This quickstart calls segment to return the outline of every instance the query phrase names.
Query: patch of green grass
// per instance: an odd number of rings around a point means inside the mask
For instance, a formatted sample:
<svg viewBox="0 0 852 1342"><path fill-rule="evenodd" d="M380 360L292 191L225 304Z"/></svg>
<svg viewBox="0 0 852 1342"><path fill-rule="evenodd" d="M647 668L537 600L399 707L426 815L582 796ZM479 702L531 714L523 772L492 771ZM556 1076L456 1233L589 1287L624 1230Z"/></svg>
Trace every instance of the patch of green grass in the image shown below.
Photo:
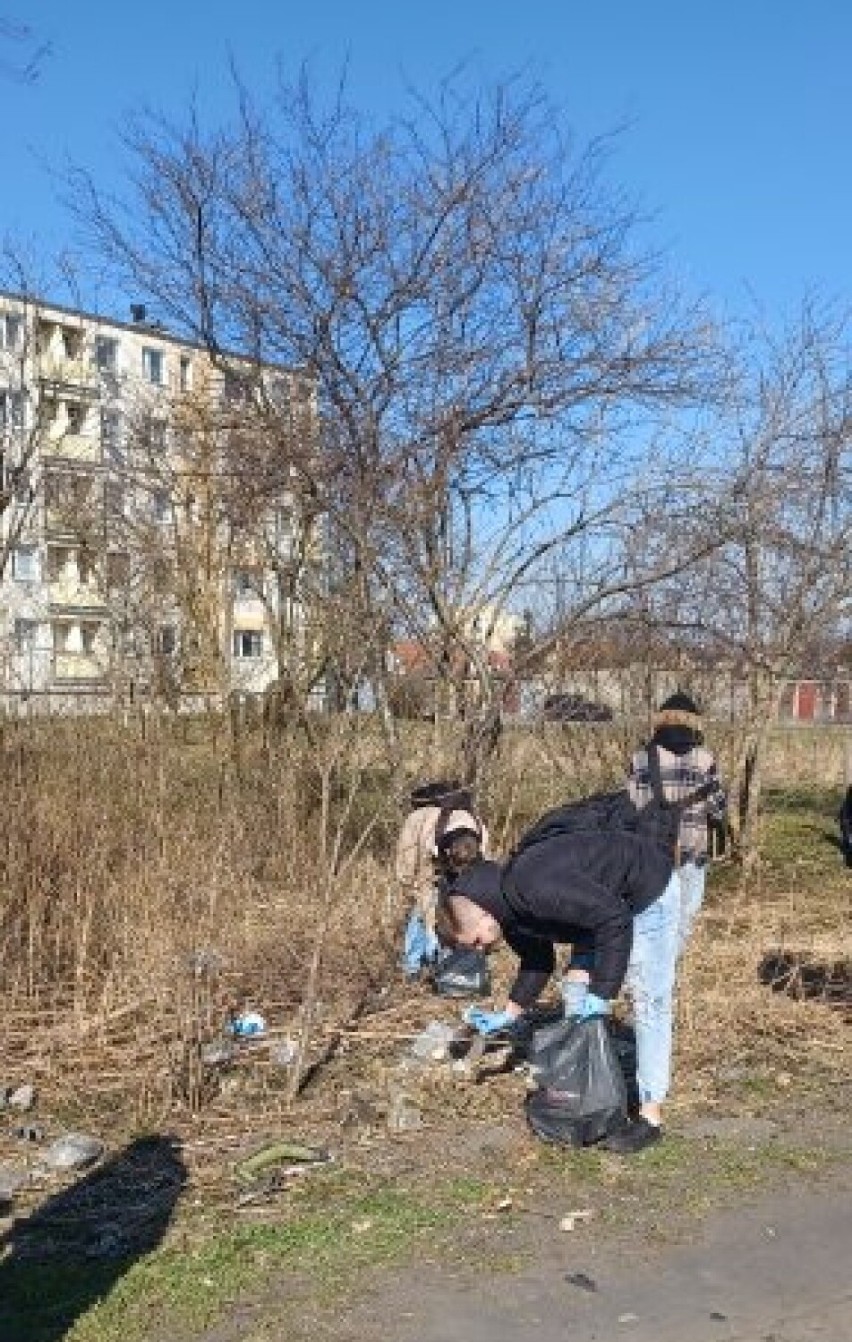
<svg viewBox="0 0 852 1342"><path fill-rule="evenodd" d="M740 1080L738 1087L740 1094L750 1098L769 1101L776 1101L778 1092L776 1081L772 1075L763 1075L754 1073Z"/></svg>
<svg viewBox="0 0 852 1342"><path fill-rule="evenodd" d="M838 812L842 797L841 790L835 787L776 786L764 790L761 824L761 839L763 886L781 881L784 887L826 895L848 885L848 875L841 858L838 845Z"/></svg>
<svg viewBox="0 0 852 1342"><path fill-rule="evenodd" d="M666 1140L627 1160L596 1151L564 1151L552 1147L547 1166L579 1180L586 1193L603 1195L600 1213L609 1224L617 1227L624 1216L624 1205L641 1202L650 1215L663 1209L677 1216L724 1203L731 1194L764 1187L788 1171L811 1175L817 1175L845 1156L834 1150L812 1150L805 1152L776 1139L757 1142L708 1139L700 1142L669 1134ZM613 1201L606 1194L614 1188L619 1196ZM559 1183L551 1177L551 1191L558 1191Z"/></svg>
<svg viewBox="0 0 852 1342"><path fill-rule="evenodd" d="M273 1274L283 1271L309 1274L315 1293L339 1288L364 1268L394 1261L424 1236L435 1237L450 1230L467 1209L483 1200L486 1187L472 1178L450 1181L428 1193L382 1184L355 1198L338 1187L333 1202L321 1210L314 1206L291 1219L269 1224L237 1226L218 1232L199 1226L183 1245L171 1244L132 1264L92 1262L53 1264L8 1261L0 1269L0 1336L7 1342L115 1342L134 1342L161 1334L170 1337L196 1333L219 1317L225 1307L249 1290L261 1290Z"/></svg>
<svg viewBox="0 0 852 1342"><path fill-rule="evenodd" d="M579 1184L596 1183L600 1172L601 1155L596 1150L568 1148L562 1148L556 1145L542 1145L536 1149L536 1165L540 1170L558 1172L563 1175L568 1175Z"/></svg>
<svg viewBox="0 0 852 1342"><path fill-rule="evenodd" d="M5 1342L144 1342L154 1339L195 1338L241 1301L260 1300L258 1311L238 1336L296 1337L304 1305L327 1308L353 1288L365 1271L400 1263L427 1246L430 1256L448 1254L456 1228L478 1225L477 1211L493 1206L498 1184L468 1175L406 1186L385 1178L357 1191L357 1175L339 1170L321 1186L300 1192L280 1221L221 1228L208 1219L186 1227L182 1237L137 1262L11 1263L0 1264L0 1334ZM617 1233L637 1231L671 1239L695 1216L790 1176L819 1176L845 1153L796 1149L777 1139L756 1143L687 1139L671 1133L666 1141L627 1161L599 1151L538 1147L517 1175L513 1206L499 1221L521 1227L526 1209L546 1208L551 1220L578 1206L593 1208L596 1222ZM489 1269L495 1269L494 1251L505 1254L500 1270L513 1271L524 1264L523 1238L510 1249L487 1242ZM475 1262L480 1231L465 1235L465 1257ZM482 1244L490 1233L482 1226Z"/></svg>

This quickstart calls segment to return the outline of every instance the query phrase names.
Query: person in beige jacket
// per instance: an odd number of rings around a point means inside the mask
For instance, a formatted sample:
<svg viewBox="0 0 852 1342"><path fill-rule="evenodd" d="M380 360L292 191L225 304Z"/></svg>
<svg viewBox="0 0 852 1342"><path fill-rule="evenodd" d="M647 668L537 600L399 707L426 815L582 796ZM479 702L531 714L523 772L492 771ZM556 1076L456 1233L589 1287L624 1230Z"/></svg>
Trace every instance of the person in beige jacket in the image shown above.
<svg viewBox="0 0 852 1342"><path fill-rule="evenodd" d="M455 782L439 782L422 785L411 792L412 809L403 824L397 844L395 871L409 915L405 932L403 967L406 974L413 978L424 967L435 960L440 949L435 930L438 880L441 872L439 845L451 836L461 833L475 833L485 856L488 842L487 832L475 811L472 794Z"/></svg>

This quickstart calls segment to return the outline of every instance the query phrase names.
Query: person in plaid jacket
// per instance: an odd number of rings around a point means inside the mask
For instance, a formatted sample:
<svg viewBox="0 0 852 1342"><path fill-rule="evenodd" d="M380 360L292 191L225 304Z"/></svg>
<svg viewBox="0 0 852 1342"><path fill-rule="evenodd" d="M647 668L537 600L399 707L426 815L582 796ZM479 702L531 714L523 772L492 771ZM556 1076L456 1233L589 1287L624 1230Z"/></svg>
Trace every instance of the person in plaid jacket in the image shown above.
<svg viewBox="0 0 852 1342"><path fill-rule="evenodd" d="M633 1003L637 1051L637 1083L640 1105L638 1117L608 1143L608 1148L626 1153L643 1149L662 1136L662 1107L670 1087L676 966L703 900L708 853L706 820L724 818L727 803L714 756L703 746L702 723L698 707L689 696L680 691L664 701L655 716L653 736L648 744L633 755L628 774L628 789L635 803L641 807L653 797L648 751L656 747L664 796L674 802L711 782L718 784L706 799L685 810L680 826L676 870L662 895L633 919L632 947L625 984ZM595 961L588 944L575 944L561 984L566 1016L583 1016Z"/></svg>
<svg viewBox="0 0 852 1342"><path fill-rule="evenodd" d="M649 744L657 748L664 794L667 800L679 801L706 784L715 782L717 786L710 796L685 810L680 823L677 863L681 896L680 918L678 932L678 954L682 952L692 931L704 898L708 852L708 818L721 823L726 816L727 802L714 755L703 743L702 720L696 703L685 693L677 692L664 701L655 717L653 735ZM653 796L648 757L648 745L634 753L629 769L628 786L632 800L639 807L644 806Z"/></svg>

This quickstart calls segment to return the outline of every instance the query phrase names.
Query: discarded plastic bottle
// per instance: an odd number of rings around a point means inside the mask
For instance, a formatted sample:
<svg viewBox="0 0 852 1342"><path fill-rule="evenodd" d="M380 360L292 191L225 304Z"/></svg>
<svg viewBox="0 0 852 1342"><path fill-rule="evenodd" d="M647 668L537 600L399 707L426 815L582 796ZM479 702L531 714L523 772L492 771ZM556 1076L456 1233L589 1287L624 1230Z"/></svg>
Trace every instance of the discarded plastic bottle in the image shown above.
<svg viewBox="0 0 852 1342"><path fill-rule="evenodd" d="M269 1059L273 1066L285 1068L291 1066L297 1059L299 1050L297 1043L288 1037L272 1045L269 1051Z"/></svg>
<svg viewBox="0 0 852 1342"><path fill-rule="evenodd" d="M204 1065L212 1067L224 1066L233 1061L236 1052L234 1043L228 1039L210 1041L201 1047L201 1060Z"/></svg>
<svg viewBox="0 0 852 1342"><path fill-rule="evenodd" d="M455 1040L457 1033L456 1027L437 1021L432 1021L412 1042L409 1055L414 1059L425 1062L435 1062L448 1060L450 1053L450 1046Z"/></svg>
<svg viewBox="0 0 852 1342"><path fill-rule="evenodd" d="M400 1091L396 1091L391 1094L388 1115L388 1128L393 1133L401 1133L417 1130L422 1126L421 1110L408 1095Z"/></svg>
<svg viewBox="0 0 852 1342"><path fill-rule="evenodd" d="M235 1017L230 1021L229 1028L231 1033L238 1038L254 1038L262 1036L266 1030L266 1023L262 1015L256 1012L246 1012Z"/></svg>

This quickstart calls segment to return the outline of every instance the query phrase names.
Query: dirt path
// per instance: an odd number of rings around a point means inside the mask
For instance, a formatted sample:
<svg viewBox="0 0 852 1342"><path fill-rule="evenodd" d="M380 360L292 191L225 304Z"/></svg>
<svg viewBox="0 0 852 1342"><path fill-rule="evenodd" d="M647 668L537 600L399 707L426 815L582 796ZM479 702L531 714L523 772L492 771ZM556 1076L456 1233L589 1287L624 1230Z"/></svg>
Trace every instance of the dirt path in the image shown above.
<svg viewBox="0 0 852 1342"><path fill-rule="evenodd" d="M687 1245L668 1245L650 1251L633 1245L595 1249L591 1235L542 1233L533 1265L518 1272L482 1273L478 1276L434 1270L407 1273L383 1282L381 1291L349 1313L345 1336L355 1342L479 1342L608 1342L623 1337L626 1342L852 1342L852 1180L847 1176L829 1191L777 1193L759 1203L712 1217Z"/></svg>

